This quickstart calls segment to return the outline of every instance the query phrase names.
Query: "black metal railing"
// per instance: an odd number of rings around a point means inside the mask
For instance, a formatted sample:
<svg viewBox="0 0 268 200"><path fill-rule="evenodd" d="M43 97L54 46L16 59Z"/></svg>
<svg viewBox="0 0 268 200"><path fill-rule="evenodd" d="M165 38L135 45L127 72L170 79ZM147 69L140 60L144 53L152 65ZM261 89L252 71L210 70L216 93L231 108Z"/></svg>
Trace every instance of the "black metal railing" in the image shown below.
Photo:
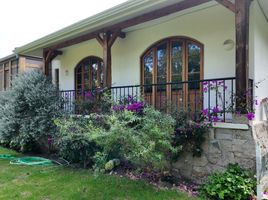
<svg viewBox="0 0 268 200"><path fill-rule="evenodd" d="M223 78L187 81L176 83L165 83L157 84L137 85L115 86L108 89L111 99L119 104L126 103L126 99L130 97L138 101L142 101L162 111L170 111L170 109L187 109L194 117L203 112L207 113L207 114L218 118L219 121L228 121L232 119L232 114L235 110L235 77L229 77L227 78ZM61 95L65 101L64 106L64 110L73 113L73 114L77 112L75 104L76 101L86 99L95 92L91 91L85 91L67 90L65 91L60 91Z"/></svg>

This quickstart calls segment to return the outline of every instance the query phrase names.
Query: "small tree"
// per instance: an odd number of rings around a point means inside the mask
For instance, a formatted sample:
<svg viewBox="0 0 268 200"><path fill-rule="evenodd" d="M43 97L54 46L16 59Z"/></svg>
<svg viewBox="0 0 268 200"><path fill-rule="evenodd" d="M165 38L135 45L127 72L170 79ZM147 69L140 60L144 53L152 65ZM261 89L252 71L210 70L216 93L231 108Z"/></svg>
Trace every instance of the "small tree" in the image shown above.
<svg viewBox="0 0 268 200"><path fill-rule="evenodd" d="M11 91L3 92L0 96L0 143L4 144L10 147L23 151L46 150L48 146L48 137L55 135L56 127L54 124L53 120L61 115L61 99L58 94L56 87L46 78L44 74L38 71L32 71L19 75L12 83L12 87Z"/></svg>

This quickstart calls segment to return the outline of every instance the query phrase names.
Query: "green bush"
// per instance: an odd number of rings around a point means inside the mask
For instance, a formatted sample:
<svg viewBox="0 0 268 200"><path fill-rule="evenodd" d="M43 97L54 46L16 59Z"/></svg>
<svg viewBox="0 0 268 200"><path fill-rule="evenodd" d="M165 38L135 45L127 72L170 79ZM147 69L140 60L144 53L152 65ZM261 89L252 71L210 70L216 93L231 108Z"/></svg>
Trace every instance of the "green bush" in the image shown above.
<svg viewBox="0 0 268 200"><path fill-rule="evenodd" d="M53 120L61 115L61 100L58 95L56 87L40 72L36 71L32 71L27 73L19 75L12 83L12 90L5 92L0 96L0 142L10 147L23 151L31 151L42 150L46 151L48 148L48 137L55 135L56 127Z"/></svg>
<svg viewBox="0 0 268 200"><path fill-rule="evenodd" d="M77 163L81 165L85 168L88 167L92 167L94 163L93 161L96 153L99 149L95 142L91 138L92 131L96 130L95 128L89 119L81 117L77 118L70 117L56 120L54 121L59 128L58 138L56 143L59 150L59 155L65 159L72 163Z"/></svg>
<svg viewBox="0 0 268 200"><path fill-rule="evenodd" d="M101 128L94 132L92 138L102 149L104 154L107 155L107 161L116 158L124 161L128 161L137 166L138 168L150 170L158 170L162 171L169 170L172 154L179 152L180 146L175 149L172 145L172 136L174 129L174 121L172 117L162 113L150 107L145 107L141 115L134 112L126 110L115 112L108 116L107 119L108 129Z"/></svg>
<svg viewBox="0 0 268 200"><path fill-rule="evenodd" d="M230 164L225 172L219 173L220 172L215 173L208 177L208 182L204 184L201 188L201 195L205 198L213 200L248 200L254 193L256 185L256 180L252 177L248 171L244 170L237 164Z"/></svg>

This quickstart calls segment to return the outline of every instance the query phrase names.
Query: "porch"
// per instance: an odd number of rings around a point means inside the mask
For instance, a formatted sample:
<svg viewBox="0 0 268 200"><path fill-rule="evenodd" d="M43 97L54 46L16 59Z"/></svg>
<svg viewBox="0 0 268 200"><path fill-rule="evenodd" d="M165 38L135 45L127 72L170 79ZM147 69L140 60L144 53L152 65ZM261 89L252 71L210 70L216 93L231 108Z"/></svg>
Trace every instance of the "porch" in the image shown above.
<svg viewBox="0 0 268 200"><path fill-rule="evenodd" d="M152 84L140 85L134 85L116 86L110 87L105 90L107 95L108 93L111 98L112 102L115 105L129 104L134 101L134 102L141 101L148 105L152 106L161 111L166 112L171 112L175 110L186 110L190 113L193 120L198 120L202 113L208 117L214 118L211 121L224 122L232 122L235 111L235 101L236 97L235 90L235 77L227 77L224 78L196 80L173 83ZM77 101L98 101L98 95L104 91L100 88L96 88L91 90L64 90L60 91L60 95L64 100L64 104L63 108L65 112L72 114L80 114L80 112L77 108ZM249 99L253 99L252 95L253 93L253 80L249 79L249 84L250 92L247 94L250 95ZM131 102L127 100L131 98Z"/></svg>

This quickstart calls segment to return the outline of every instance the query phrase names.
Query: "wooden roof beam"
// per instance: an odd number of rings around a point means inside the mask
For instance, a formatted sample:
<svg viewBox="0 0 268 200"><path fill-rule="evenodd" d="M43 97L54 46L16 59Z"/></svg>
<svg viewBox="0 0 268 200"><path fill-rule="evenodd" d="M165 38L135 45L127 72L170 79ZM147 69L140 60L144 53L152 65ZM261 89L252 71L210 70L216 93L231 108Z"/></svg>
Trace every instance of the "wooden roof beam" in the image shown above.
<svg viewBox="0 0 268 200"><path fill-rule="evenodd" d="M184 1L153 11L121 22L115 24L95 31L75 38L64 41L54 45L47 48L45 48L45 50L50 49L59 49L74 45L94 38L97 38L99 33L116 30L120 29L120 30L143 23L156 19L169 15L173 13L177 12L206 3L212 1L210 0L184 0ZM120 33L119 37L124 38L125 34L124 33Z"/></svg>
<svg viewBox="0 0 268 200"><path fill-rule="evenodd" d="M234 13L235 13L236 10L235 5L235 4L228 0L214 0L216 1L220 4L222 5Z"/></svg>

